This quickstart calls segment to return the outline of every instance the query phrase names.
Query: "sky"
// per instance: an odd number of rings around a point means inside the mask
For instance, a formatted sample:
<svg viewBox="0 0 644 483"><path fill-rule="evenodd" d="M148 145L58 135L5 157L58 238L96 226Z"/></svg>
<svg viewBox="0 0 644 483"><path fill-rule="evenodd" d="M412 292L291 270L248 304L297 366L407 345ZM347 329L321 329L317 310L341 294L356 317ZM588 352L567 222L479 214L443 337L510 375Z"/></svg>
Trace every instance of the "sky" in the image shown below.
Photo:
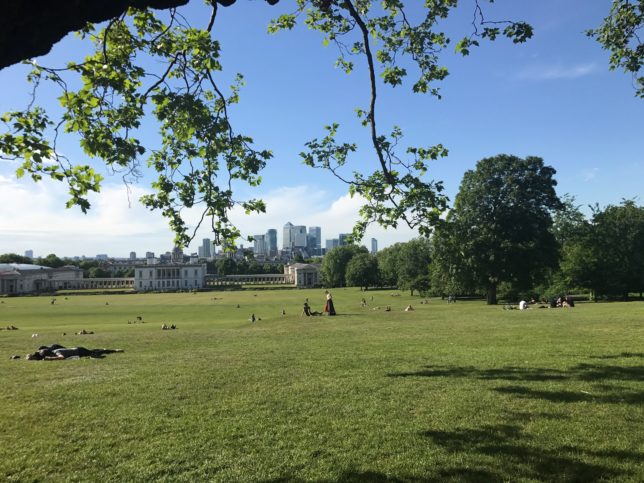
<svg viewBox="0 0 644 483"><path fill-rule="evenodd" d="M629 75L608 69L609 54L583 32L598 25L610 9L610 0L499 0L483 8L488 19L524 20L533 25L536 34L527 44L515 45L505 39L483 44L464 59L449 47L440 58L451 74L440 84L442 99L411 93L411 81L394 89L379 85L378 126L385 133L397 124L405 132L404 146L429 146L440 143L449 149L449 157L433 162L426 179L441 180L452 202L465 171L475 168L477 160L501 153L541 157L557 170L557 193L573 195L580 206L618 204L623 199L636 199L640 205L644 194L644 101L637 98ZM230 8L220 8L213 34L222 43L223 83L239 71L246 79L239 103L230 112L234 128L253 137L256 147L273 151L259 188L240 187L239 197L263 198L268 205L266 214L247 216L237 209L231 217L246 236L277 228L279 246L284 223L321 227L323 241L352 230L361 201L348 195L346 186L327 173L304 166L299 156L306 141L324 135L323 126L332 122L340 123L339 141L355 141L361 146L346 170L375 170L377 161L368 147L367 132L358 122L353 109L367 106L369 97L367 72L360 60L349 76L333 66L338 53L333 44L324 48L321 35L300 25L292 31L271 35L266 32L269 20L294 9L294 1L283 0L274 8L259 0L240 0ZM75 162L93 164L106 177L100 194L91 196L92 209L85 215L77 208L65 209L66 189L59 183L15 178L16 163L0 161L0 253L19 253L32 249L35 256L94 256L102 252L114 257L127 257L131 251L163 253L172 249L174 236L159 212L148 212L137 199L151 190L149 175L128 190L118 176L110 176L99 162L86 159L74 138L60 143L60 150ZM29 102L26 66L18 65L0 70L0 112L24 108ZM71 35L57 44L49 55L36 60L42 65L61 66L70 58L81 59L88 47ZM442 27L455 41L470 33L473 2L465 0ZM389 231L373 225L362 242L377 238L380 248L418 236L412 229L401 226ZM182 12L195 26L207 22L208 12L199 0L192 0ZM57 110L54 92L45 87L37 102L51 111ZM201 228L186 252L196 252L202 238L212 238L207 229ZM154 139L155 133L142 129L142 138Z"/></svg>

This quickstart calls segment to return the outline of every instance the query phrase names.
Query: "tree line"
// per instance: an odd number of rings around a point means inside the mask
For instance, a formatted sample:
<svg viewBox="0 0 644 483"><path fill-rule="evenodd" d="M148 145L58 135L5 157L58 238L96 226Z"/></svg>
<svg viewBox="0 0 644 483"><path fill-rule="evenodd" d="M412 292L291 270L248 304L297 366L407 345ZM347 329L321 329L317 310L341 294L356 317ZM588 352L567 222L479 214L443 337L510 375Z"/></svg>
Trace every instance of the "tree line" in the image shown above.
<svg viewBox="0 0 644 483"><path fill-rule="evenodd" d="M555 169L544 164L540 157L519 158L511 155L500 155L478 161L475 170L466 171L453 207L431 236L397 244L380 251L375 257L368 254L366 248L354 246L338 247L327 254L322 264L323 283L331 287L354 285L364 287L389 286L420 293L485 296L489 304L496 304L498 299L543 298L570 293L588 293L592 298L615 297L626 299L632 292L641 295L644 290L644 207L637 205L634 200L623 200L621 204L604 207L592 206L590 218L584 214L571 196L559 197L556 193Z"/></svg>

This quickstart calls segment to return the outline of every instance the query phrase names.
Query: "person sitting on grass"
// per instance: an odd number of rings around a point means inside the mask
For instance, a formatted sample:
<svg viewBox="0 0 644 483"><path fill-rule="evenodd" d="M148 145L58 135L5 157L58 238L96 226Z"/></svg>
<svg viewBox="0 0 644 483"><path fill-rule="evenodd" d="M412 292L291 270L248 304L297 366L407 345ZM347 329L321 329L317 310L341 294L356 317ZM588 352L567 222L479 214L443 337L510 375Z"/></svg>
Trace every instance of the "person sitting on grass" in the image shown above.
<svg viewBox="0 0 644 483"><path fill-rule="evenodd" d="M308 302L304 302L303 307L302 315L307 316L311 316L311 311Z"/></svg>
<svg viewBox="0 0 644 483"><path fill-rule="evenodd" d="M414 311L414 309L410 303L409 305L407 305L405 309L403 310L407 312L411 311Z"/></svg>
<svg viewBox="0 0 644 483"><path fill-rule="evenodd" d="M25 355L27 360L60 360L77 357L103 358L105 354L123 352L123 349L88 349L83 347L67 348L58 344L54 344L50 346L41 346L35 353Z"/></svg>

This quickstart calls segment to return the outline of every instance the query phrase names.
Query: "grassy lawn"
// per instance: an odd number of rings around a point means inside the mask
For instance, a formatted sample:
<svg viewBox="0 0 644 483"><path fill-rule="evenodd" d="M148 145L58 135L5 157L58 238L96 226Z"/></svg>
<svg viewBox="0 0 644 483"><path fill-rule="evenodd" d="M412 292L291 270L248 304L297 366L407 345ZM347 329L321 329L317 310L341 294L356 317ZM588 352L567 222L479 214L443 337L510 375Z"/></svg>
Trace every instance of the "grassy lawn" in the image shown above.
<svg viewBox="0 0 644 483"><path fill-rule="evenodd" d="M265 290L228 292L58 297L54 306L49 297L5 298L0 305L0 326L16 325L19 331L0 331L0 408L0 480L5 481L463 481L644 481L644 302L583 304L572 309L507 311L478 302L446 303L434 298L425 306L405 294L393 298L389 291L360 292L351 288L333 291L338 317L299 317L305 296L315 310L322 310L323 290ZM42 344L125 349L104 358L49 362L24 361L24 355ZM163 322L179 326L176 331L160 331ZM95 335L72 335L82 329L95 331ZM255 325L247 321L252 312L261 319ZM412 300L415 312L401 311ZM145 323L127 324L141 315ZM11 354L21 354L22 360L8 360ZM359 306L363 294L370 306Z"/></svg>

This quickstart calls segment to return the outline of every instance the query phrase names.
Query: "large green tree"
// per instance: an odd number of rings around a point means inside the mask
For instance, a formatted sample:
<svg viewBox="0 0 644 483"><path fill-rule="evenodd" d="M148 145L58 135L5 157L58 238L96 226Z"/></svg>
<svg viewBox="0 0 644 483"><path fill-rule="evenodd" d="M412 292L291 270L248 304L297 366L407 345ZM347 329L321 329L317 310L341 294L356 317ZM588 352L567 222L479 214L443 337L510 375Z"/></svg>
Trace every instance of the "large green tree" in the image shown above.
<svg viewBox="0 0 644 483"><path fill-rule="evenodd" d="M454 259L459 266L453 274L465 273L472 283L486 292L488 304L495 304L497 300L497 286L504 281L516 290L524 290L532 287L543 278L548 268L558 264L558 246L551 229L553 222L551 214L562 206L555 190L554 168L544 165L543 160L537 157L521 158L509 155L499 155L478 161L475 170L469 170L465 174L453 207L448 216L446 223L451 225L448 232L453 241L451 245L457 249Z"/></svg>
<svg viewBox="0 0 644 483"><path fill-rule="evenodd" d="M429 287L429 278L431 258L431 244L428 238L417 238L405 243L401 244L399 250L397 268L398 278L397 285L400 290L409 290L412 296L415 291L423 293L427 291Z"/></svg>
<svg viewBox="0 0 644 483"><path fill-rule="evenodd" d="M346 282L348 286L357 286L365 290L377 284L378 280L378 263L376 258L372 255L368 253L359 253L351 258L347 265L345 275Z"/></svg>
<svg viewBox="0 0 644 483"><path fill-rule="evenodd" d="M346 277L347 267L352 258L359 254L368 253L368 251L364 246L350 245L349 245L334 248L326 253L321 265L320 272L324 285L328 287L343 287L347 285Z"/></svg>
<svg viewBox="0 0 644 483"><path fill-rule="evenodd" d="M644 290L644 207L638 206L630 199L617 206L610 205L603 209L595 209L589 226L579 246L583 256L575 258L569 269L584 275L582 282L586 281L596 297L603 295L617 295L627 300L629 292L635 292L641 295Z"/></svg>

